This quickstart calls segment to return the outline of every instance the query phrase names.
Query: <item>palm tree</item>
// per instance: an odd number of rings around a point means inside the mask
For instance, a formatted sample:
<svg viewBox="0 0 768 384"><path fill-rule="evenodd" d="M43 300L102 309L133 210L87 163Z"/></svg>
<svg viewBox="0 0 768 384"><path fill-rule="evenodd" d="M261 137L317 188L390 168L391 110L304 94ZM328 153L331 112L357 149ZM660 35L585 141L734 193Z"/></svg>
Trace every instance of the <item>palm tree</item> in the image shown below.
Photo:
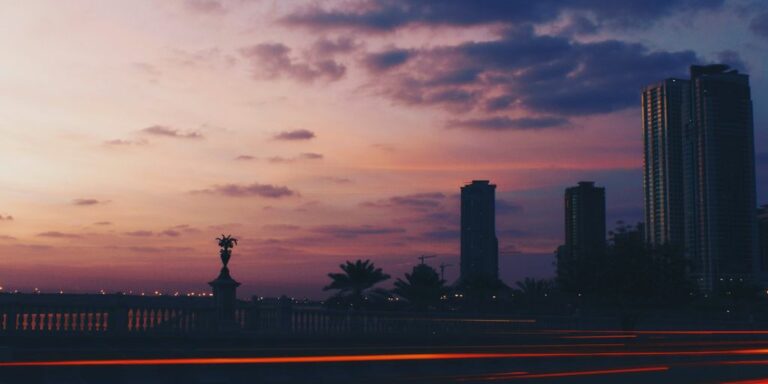
<svg viewBox="0 0 768 384"><path fill-rule="evenodd" d="M431 266L424 264L419 264L413 268L412 273L405 273L405 280L398 278L394 284L395 286L394 293L404 298L413 306L417 308L424 309L438 305L442 296L446 294L447 290L445 286L445 281L441 279L438 274Z"/></svg>
<svg viewBox="0 0 768 384"><path fill-rule="evenodd" d="M359 307L365 299L365 292L375 285L390 278L390 276L384 273L381 268L376 268L370 260L363 261L359 259L354 262L349 261L339 266L344 273L329 273L328 275L332 280L331 284L325 287L324 290L337 290L338 292L333 296L332 301L348 302L351 307Z"/></svg>
<svg viewBox="0 0 768 384"><path fill-rule="evenodd" d="M536 299L540 299L548 295L552 289L552 284L549 280L529 278L526 278L522 281L516 282L517 289L518 293L527 298L535 300Z"/></svg>

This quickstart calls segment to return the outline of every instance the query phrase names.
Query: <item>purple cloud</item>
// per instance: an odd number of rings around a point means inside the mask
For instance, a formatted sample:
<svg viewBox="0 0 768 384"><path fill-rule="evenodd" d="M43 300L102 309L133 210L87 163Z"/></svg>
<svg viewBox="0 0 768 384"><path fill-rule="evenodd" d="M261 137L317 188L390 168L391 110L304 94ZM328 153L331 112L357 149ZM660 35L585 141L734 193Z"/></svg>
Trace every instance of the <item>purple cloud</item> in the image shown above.
<svg viewBox="0 0 768 384"><path fill-rule="evenodd" d="M544 1L504 0L484 0L480 6L476 2L457 0L393 0L377 2L360 0L345 2L334 8L316 6L304 7L283 18L282 22L318 30L349 29L372 33L383 33L414 25L425 26L465 26L503 24L510 25L537 24L555 21L565 14L578 13L596 19L595 26L604 25L616 28L641 27L650 25L658 20L681 13L691 13L701 10L708 10L720 8L725 0L619 0L608 2L601 0L588 0L578 1L564 0Z"/></svg>
<svg viewBox="0 0 768 384"><path fill-rule="evenodd" d="M753 18L750 23L749 27L752 32L761 37L768 39L768 11L760 14Z"/></svg>
<svg viewBox="0 0 768 384"><path fill-rule="evenodd" d="M240 54L250 62L254 77L259 78L278 78L284 76L300 81L310 83L316 80L323 79L330 81L340 80L346 73L346 67L332 59L324 58L309 58L304 61L295 60L291 55L291 49L283 44L279 43L263 43L241 49Z"/></svg>
<svg viewBox="0 0 768 384"><path fill-rule="evenodd" d="M154 235L154 232L147 230L135 230L137 231L133 231L125 232L124 235L135 237L149 237Z"/></svg>
<svg viewBox="0 0 768 384"><path fill-rule="evenodd" d="M315 138L316 136L314 132L304 129L297 129L299 130L285 131L281 132L272 137L273 139L278 140L295 141L304 140L309 140Z"/></svg>
<svg viewBox="0 0 768 384"><path fill-rule="evenodd" d="M154 125L149 127L145 128L140 131L145 134L164 137L178 138L185 139L201 139L204 137L201 133L194 131L184 133L178 130L167 126L159 125Z"/></svg>
<svg viewBox="0 0 768 384"><path fill-rule="evenodd" d="M278 186L267 184L254 183L249 185L229 184L221 185L217 185L207 189L195 191L192 193L205 194L211 194L232 197L257 197L272 198L274 199L293 196L297 196L298 193L284 186Z"/></svg>
<svg viewBox="0 0 768 384"><path fill-rule="evenodd" d="M405 208L419 210L432 209L440 207L442 202L447 197L442 193L436 192L434 193L422 193L398 196L394 196L384 200L380 200L372 202L364 202L360 204L365 207L380 208L402 207Z"/></svg>
<svg viewBox="0 0 768 384"><path fill-rule="evenodd" d="M56 231L49 231L45 232L39 233L36 235L40 237L57 238L81 238L82 236L77 234L67 233Z"/></svg>
<svg viewBox="0 0 768 384"><path fill-rule="evenodd" d="M380 72L388 70L404 64L408 59L412 57L412 51L404 49L391 49L386 51L367 54L364 60L364 64L367 69L373 72Z"/></svg>
<svg viewBox="0 0 768 384"><path fill-rule="evenodd" d="M522 213L523 209L522 205L507 200L501 199L496 199L495 205L496 213L500 215Z"/></svg>
<svg viewBox="0 0 768 384"><path fill-rule="evenodd" d="M494 131L531 130L549 128L562 128L568 126L569 122L568 119L557 117L534 117L512 118L503 116L499 117L493 117L474 119L456 120L452 120L446 123L446 127L451 128L458 128L485 131Z"/></svg>
<svg viewBox="0 0 768 384"><path fill-rule="evenodd" d="M329 225L312 228L312 232L340 238L355 238L360 236L383 235L404 233L405 229L397 227L391 227L367 225L352 226L334 225Z"/></svg>
<svg viewBox="0 0 768 384"><path fill-rule="evenodd" d="M79 198L74 200L73 199L72 204L78 206L90 206L108 203L109 201L93 199L94 198Z"/></svg>
<svg viewBox="0 0 768 384"><path fill-rule="evenodd" d="M182 234L178 231L171 229L166 229L168 230L161 231L159 234L160 236L177 237L181 235Z"/></svg>

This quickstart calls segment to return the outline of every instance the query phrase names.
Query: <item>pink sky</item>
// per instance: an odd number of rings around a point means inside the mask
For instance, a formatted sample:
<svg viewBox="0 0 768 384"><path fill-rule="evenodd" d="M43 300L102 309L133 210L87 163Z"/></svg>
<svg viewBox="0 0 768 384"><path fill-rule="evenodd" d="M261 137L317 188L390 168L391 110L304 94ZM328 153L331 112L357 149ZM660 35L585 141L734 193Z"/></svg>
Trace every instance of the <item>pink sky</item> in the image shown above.
<svg viewBox="0 0 768 384"><path fill-rule="evenodd" d="M190 1L40 1L3 3L0 15L0 46L6 54L0 65L0 284L5 290L84 291L201 291L217 273L219 264L215 236L229 232L241 239L230 264L234 277L243 283L240 294L320 296L328 274L346 259L369 258L396 277L411 269L420 254L439 254L437 261L458 265L458 187L473 179L492 179L505 208L498 216L502 275L509 284L525 276L549 277L554 248L562 242L562 189L586 178L608 187L609 220L640 220L642 203L640 116L634 106L589 113L548 112L514 104L503 112L509 119L562 117L567 123L552 128L499 130L450 128L452 122L489 118L487 113L460 105L405 101L398 94L402 73L372 71L368 54L398 49L429 52L400 68L419 74L442 62L437 48L499 39L499 22L457 26L414 24L384 32L308 27L286 23L285 16L314 9L309 1ZM643 44L650 50L694 50L699 57L715 61L718 52L735 49L752 77L758 138L765 138L766 40L749 34L747 26L732 26L741 13L734 7L696 14L684 25L661 19L656 26L682 35L677 43L665 39L658 29L606 29L593 34L570 36L571 41L586 43L614 39ZM559 19L535 25L537 35L556 34L571 15L565 12ZM687 40L703 28L728 35L704 44ZM259 44L281 44L291 51L259 54ZM337 51L319 48L322 43L349 44ZM446 269L447 280L457 277L458 267ZM765 167L760 165L758 182L764 182ZM675 73L658 73L659 80Z"/></svg>

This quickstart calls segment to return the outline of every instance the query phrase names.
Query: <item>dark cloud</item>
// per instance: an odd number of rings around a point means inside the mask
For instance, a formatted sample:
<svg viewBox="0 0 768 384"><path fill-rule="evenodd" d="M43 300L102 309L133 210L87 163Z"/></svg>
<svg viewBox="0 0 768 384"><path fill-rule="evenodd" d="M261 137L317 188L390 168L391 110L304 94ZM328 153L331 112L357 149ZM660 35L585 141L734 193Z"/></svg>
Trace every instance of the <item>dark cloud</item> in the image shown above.
<svg viewBox="0 0 768 384"><path fill-rule="evenodd" d="M514 25L531 23L535 24L555 21L565 13L584 13L595 19L598 23L615 28L622 28L647 26L662 18L669 17L681 12L693 12L698 10L715 9L723 4L725 0L618 0L607 2L603 0L482 0L478 2L459 0L391 0L376 2L365 0L343 2L341 6L334 8L315 6L301 8L291 13L282 20L284 23L308 27L314 29L353 29L373 33L389 32L400 28L414 25L427 26L464 26L498 24Z"/></svg>
<svg viewBox="0 0 768 384"><path fill-rule="evenodd" d="M168 230L161 231L159 234L160 236L177 237L181 235L182 234L178 231L173 229L166 229Z"/></svg>
<svg viewBox="0 0 768 384"><path fill-rule="evenodd" d="M337 225L318 226L311 230L312 232L331 236L339 238L355 238L361 236L380 235L384 235L404 233L405 229L397 227L376 226L370 225L349 226Z"/></svg>
<svg viewBox="0 0 768 384"><path fill-rule="evenodd" d="M752 19L749 26L750 30L757 35L762 37L768 39L768 12L763 12Z"/></svg>
<svg viewBox="0 0 768 384"><path fill-rule="evenodd" d="M421 235L422 238L429 241L445 241L458 240L460 237L460 231L455 229L439 228L434 230L423 232Z"/></svg>
<svg viewBox="0 0 768 384"><path fill-rule="evenodd" d="M564 24L558 28L557 33L561 35L567 36L590 35L598 32L599 26L591 19L583 15L570 15L567 19L565 24Z"/></svg>
<svg viewBox="0 0 768 384"><path fill-rule="evenodd" d="M328 81L340 80L346 73L346 66L332 59L322 57L308 58L304 61L297 60L291 57L291 49L283 44L277 43L264 43L240 49L240 54L245 58L250 61L254 77L261 78L277 78L284 76L297 80L310 83L319 79L324 79Z"/></svg>
<svg viewBox="0 0 768 384"><path fill-rule="evenodd" d="M500 257L511 256L521 255L522 253L516 245L512 244L508 244L499 248L499 255Z"/></svg>
<svg viewBox="0 0 768 384"><path fill-rule="evenodd" d="M523 209L522 205L507 200L501 199L496 199L495 205L496 213L500 215L522 213Z"/></svg>
<svg viewBox="0 0 768 384"><path fill-rule="evenodd" d="M12 236L6 235L0 235L0 240L10 241L14 241L18 239L17 238Z"/></svg>
<svg viewBox="0 0 768 384"><path fill-rule="evenodd" d="M101 226L109 226L113 224L112 222L108 221L98 221L100 222L95 222L94 225Z"/></svg>
<svg viewBox="0 0 768 384"><path fill-rule="evenodd" d="M292 163L296 161L303 160L320 160L324 158L323 154L313 153L303 153L297 156L289 158L278 156L269 157L268 160L271 163Z"/></svg>
<svg viewBox="0 0 768 384"><path fill-rule="evenodd" d="M315 138L316 136L314 132L304 129L297 129L299 130L285 131L281 132L275 135L272 139L279 140L286 140L290 141L303 140L309 140Z"/></svg>
<svg viewBox="0 0 768 384"><path fill-rule="evenodd" d="M248 155L240 155L236 157L235 160L240 161L252 161L258 159L254 156Z"/></svg>
<svg viewBox="0 0 768 384"><path fill-rule="evenodd" d="M747 71L749 68L745 61L743 60L738 52L733 50L725 50L717 53L718 62L729 66L734 69L741 71Z"/></svg>
<svg viewBox="0 0 768 384"><path fill-rule="evenodd" d="M474 110L479 112L508 111L516 110L545 116L518 120L506 117L487 116L477 120L467 120L463 126L484 129L526 129L566 125L566 116L606 113L636 106L638 102L638 89L661 78L685 75L689 65L700 61L693 51L672 52L650 51L645 45L612 40L585 43L570 40L566 37L539 35L530 26L508 29L496 40L465 43L414 50L407 62L388 71L375 73L375 86L382 95L402 104L418 106L435 106L462 113Z"/></svg>
<svg viewBox="0 0 768 384"><path fill-rule="evenodd" d="M72 204L78 206L90 206L108 203L109 201L90 198L79 198L74 200L73 199Z"/></svg>
<svg viewBox="0 0 768 384"><path fill-rule="evenodd" d="M77 234L67 233L56 231L49 231L45 232L39 233L36 235L40 237L57 238L81 238L82 236Z"/></svg>
<svg viewBox="0 0 768 384"><path fill-rule="evenodd" d="M267 184L254 183L249 185L229 184L214 186L208 189L193 191L193 193L218 195L230 197L250 197L281 198L299 195L296 192L284 186L278 186Z"/></svg>
<svg viewBox="0 0 768 384"><path fill-rule="evenodd" d="M186 8L193 11L202 13L207 14L220 14L226 11L223 5L219 1L213 0L186 0L185 3Z"/></svg>
<svg viewBox="0 0 768 384"><path fill-rule="evenodd" d="M280 156L272 156L274 157L269 157L267 160L271 163L290 163L294 161L296 159L287 158Z"/></svg>
<svg viewBox="0 0 768 384"><path fill-rule="evenodd" d="M10 215L4 215L0 214L0 221L13 221L14 219L14 217Z"/></svg>
<svg viewBox="0 0 768 384"><path fill-rule="evenodd" d="M389 199L361 203L361 207L382 208L401 207L410 209L421 210L433 209L439 207L446 196L442 193L437 192L433 193L421 193L390 197Z"/></svg>
<svg viewBox="0 0 768 384"><path fill-rule="evenodd" d="M364 60L364 64L368 70L375 72L385 71L403 64L410 58L412 54L410 50L402 49L391 49L386 51L367 54Z"/></svg>
<svg viewBox="0 0 768 384"><path fill-rule="evenodd" d="M117 139L107 140L102 143L106 146L124 147L127 146L140 146L147 145L149 141L142 139L137 140Z"/></svg>
<svg viewBox="0 0 768 384"><path fill-rule="evenodd" d="M342 54L347 54L355 51L361 46L353 38L341 36L334 40L323 38L316 40L313 44L310 50L311 54L317 57L331 57Z"/></svg>
<svg viewBox="0 0 768 384"><path fill-rule="evenodd" d="M145 128L140 131L145 134L157 136L177 138L188 139L200 139L204 136L200 133L195 131L187 132L182 132L176 129L167 126L159 125L154 125L149 127Z"/></svg>
<svg viewBox="0 0 768 384"><path fill-rule="evenodd" d="M504 116L493 117L474 119L456 120L452 120L446 123L446 127L451 128L459 128L477 130L494 131L517 130L532 130L548 128L561 128L566 126L570 123L567 119L559 117L533 117L511 118Z"/></svg>
<svg viewBox="0 0 768 384"><path fill-rule="evenodd" d="M154 236L154 232L153 231L145 230L138 230L134 231L124 232L124 235L136 237L149 237Z"/></svg>

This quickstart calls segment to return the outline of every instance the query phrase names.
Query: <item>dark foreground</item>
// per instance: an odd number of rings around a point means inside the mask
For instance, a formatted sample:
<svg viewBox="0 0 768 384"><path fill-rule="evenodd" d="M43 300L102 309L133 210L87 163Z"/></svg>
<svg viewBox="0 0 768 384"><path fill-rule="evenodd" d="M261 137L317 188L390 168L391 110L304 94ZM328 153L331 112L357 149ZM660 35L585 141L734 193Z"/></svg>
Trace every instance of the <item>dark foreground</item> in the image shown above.
<svg viewBox="0 0 768 384"><path fill-rule="evenodd" d="M503 383L507 382L564 383L739 383L768 382L768 331L642 331L636 332L551 330L511 332L481 339L427 338L420 340L359 340L355 342L331 340L309 342L264 340L255 345L233 339L216 343L184 340L111 342L111 347L97 341L62 339L54 343L34 344L16 340L4 340L9 346L0 348L0 383L337 383Z"/></svg>

